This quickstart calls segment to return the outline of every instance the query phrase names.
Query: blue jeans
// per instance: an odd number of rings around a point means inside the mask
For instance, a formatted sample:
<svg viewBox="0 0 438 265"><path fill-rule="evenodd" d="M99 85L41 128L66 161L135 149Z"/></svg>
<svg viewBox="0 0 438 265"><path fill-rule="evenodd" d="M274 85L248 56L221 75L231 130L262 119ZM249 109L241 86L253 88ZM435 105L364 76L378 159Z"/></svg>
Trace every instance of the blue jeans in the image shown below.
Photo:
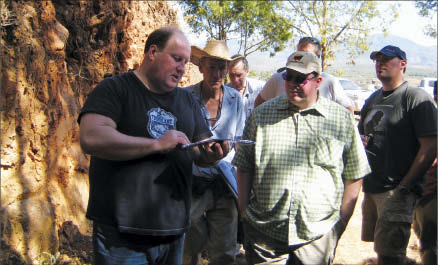
<svg viewBox="0 0 438 265"><path fill-rule="evenodd" d="M180 265L182 262L182 256L184 240L184 235L174 236L147 236L128 234L121 234L116 227L111 226L95 222L93 222L93 242L94 264L99 265Z"/></svg>

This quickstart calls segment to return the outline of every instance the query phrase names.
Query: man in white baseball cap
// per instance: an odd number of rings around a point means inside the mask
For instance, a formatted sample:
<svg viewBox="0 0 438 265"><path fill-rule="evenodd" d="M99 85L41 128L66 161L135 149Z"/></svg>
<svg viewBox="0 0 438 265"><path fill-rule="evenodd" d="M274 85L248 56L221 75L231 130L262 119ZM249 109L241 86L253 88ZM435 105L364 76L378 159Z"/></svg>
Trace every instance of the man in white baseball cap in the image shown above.
<svg viewBox="0 0 438 265"><path fill-rule="evenodd" d="M343 106L352 112L354 112L353 103L344 90L338 78L324 72L320 73L320 75L323 79L318 89L321 96L329 99ZM285 84L282 78L282 73L275 73L267 82L254 101L254 108L266 101L285 93ZM321 58L321 44L315 37L302 37L297 44L297 51L304 52L302 51L310 52L316 55L316 57Z"/></svg>
<svg viewBox="0 0 438 265"><path fill-rule="evenodd" d="M320 62L312 52L295 52L289 58L285 67L279 69L285 82L286 95L279 96L257 107L247 121L242 138L257 142L252 146L239 146L232 164L237 167L238 199L239 211L243 221L245 254L248 264L329 264L333 262L336 245L352 214L361 187L362 177L370 171L364 149L352 113L340 105L319 95L318 88L322 80Z"/></svg>

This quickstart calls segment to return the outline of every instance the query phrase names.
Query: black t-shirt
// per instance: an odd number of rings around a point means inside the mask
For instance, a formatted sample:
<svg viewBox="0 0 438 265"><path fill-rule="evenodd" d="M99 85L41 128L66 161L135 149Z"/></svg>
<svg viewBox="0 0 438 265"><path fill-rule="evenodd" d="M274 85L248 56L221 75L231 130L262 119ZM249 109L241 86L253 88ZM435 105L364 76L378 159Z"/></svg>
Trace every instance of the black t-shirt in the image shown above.
<svg viewBox="0 0 438 265"><path fill-rule="evenodd" d="M191 166L193 159L189 151L175 150L167 154L152 154L139 159L124 161L111 161L92 156L90 163L90 194L87 212L87 217L98 222L118 226L120 231L138 234L151 235L176 235L184 233L188 229L191 187ZM206 122L203 118L198 104L191 94L179 88L165 94L157 94L150 92L136 76L132 71L118 76L107 78L97 85L88 97L79 115L78 122L84 113L94 113L103 115L112 119L117 125L117 130L126 135L156 139L165 134L169 129L173 129L184 132L190 141L196 141L210 137L211 133Z"/></svg>
<svg viewBox="0 0 438 265"><path fill-rule="evenodd" d="M395 188L406 174L411 166L416 156L420 146L417 138L437 135L437 109L431 97L421 89L409 88L406 81L391 93L386 93L381 89L373 94L366 102L361 112L361 119L359 123L359 132L364 135L374 135L368 139L368 144L366 149L368 158L372 172L365 177L363 187L365 192L372 193L380 193ZM421 195L423 176L419 176L414 184L414 190Z"/></svg>

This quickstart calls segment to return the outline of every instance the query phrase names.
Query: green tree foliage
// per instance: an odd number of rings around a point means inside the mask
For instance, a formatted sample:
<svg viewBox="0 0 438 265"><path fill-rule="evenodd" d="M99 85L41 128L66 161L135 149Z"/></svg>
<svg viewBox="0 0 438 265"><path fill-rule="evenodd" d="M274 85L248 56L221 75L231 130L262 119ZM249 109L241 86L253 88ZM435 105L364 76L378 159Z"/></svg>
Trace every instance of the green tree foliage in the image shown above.
<svg viewBox="0 0 438 265"><path fill-rule="evenodd" d="M285 16L278 13L277 10L281 10L282 2L276 1L203 1L189 0L180 2L184 9L184 16L186 21L195 33L207 32L210 38L225 40L238 39L240 45L239 52L243 53L245 56L256 51L270 51L272 57L277 52L283 50L286 46L287 41L292 37L291 27L291 23Z"/></svg>
<svg viewBox="0 0 438 265"><path fill-rule="evenodd" d="M436 23L434 24L429 24L425 27L424 32L427 35L434 38L437 38L437 31L436 16L438 9L438 1L436 0L428 0L426 1L416 1L415 5L419 10L418 12L420 16L427 17L428 17Z"/></svg>
<svg viewBox="0 0 438 265"><path fill-rule="evenodd" d="M185 8L184 13L184 17L189 26L192 28L195 33L207 32L210 38L221 40L227 40L230 33L234 33L238 30L235 26L235 22L243 9L242 4L238 1L204 1L191 0L185 1L178 2Z"/></svg>
<svg viewBox="0 0 438 265"><path fill-rule="evenodd" d="M381 29L386 35L389 26L398 16L396 9L397 4L391 5L388 9L384 10L380 7L380 3L376 1L331 1L327 0L299 1L289 1L286 12L292 22L293 29L298 35L315 37L321 41L323 71L335 58L335 50L341 48L347 50L349 58L354 65L354 58L368 50L369 46L368 40L370 33L377 29Z"/></svg>
<svg viewBox="0 0 438 265"><path fill-rule="evenodd" d="M244 6L243 10L239 16L237 21L237 25L240 30L240 48L245 56L258 50L259 51L264 52L270 50L270 54L272 57L275 53L284 49L293 32L291 31L292 23L283 15L276 10L281 10L282 2L276 1L244 1Z"/></svg>

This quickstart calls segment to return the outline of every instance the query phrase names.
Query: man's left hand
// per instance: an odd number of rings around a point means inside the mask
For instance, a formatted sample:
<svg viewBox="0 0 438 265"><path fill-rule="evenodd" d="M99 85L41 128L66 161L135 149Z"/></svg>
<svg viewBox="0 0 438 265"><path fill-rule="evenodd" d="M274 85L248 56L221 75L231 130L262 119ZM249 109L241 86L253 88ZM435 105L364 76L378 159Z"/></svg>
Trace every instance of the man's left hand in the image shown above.
<svg viewBox="0 0 438 265"><path fill-rule="evenodd" d="M213 165L218 161L225 157L228 154L229 150L229 145L228 141L221 141L219 142L207 143L200 146L200 156L199 161L203 164Z"/></svg>

